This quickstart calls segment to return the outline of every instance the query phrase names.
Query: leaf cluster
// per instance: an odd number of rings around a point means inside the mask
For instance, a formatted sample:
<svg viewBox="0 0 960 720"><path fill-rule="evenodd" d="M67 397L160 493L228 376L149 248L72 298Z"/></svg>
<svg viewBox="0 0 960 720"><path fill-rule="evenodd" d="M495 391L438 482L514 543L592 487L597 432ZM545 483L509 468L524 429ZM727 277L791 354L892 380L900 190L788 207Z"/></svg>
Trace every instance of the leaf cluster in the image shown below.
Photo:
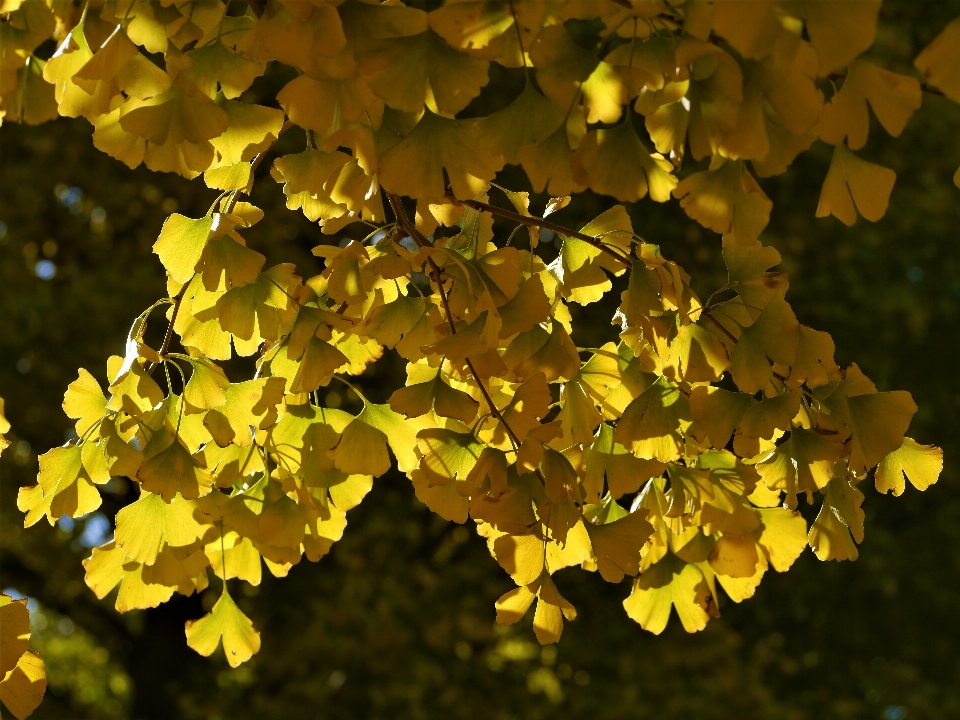
<svg viewBox="0 0 960 720"><path fill-rule="evenodd" d="M624 609L645 628L659 634L674 610L689 632L718 615L720 589L736 603L751 596L767 570L786 571L807 545L823 560L855 559L863 536L862 484L872 469L880 492L929 487L942 468L942 453L905 436L916 407L907 392L880 392L856 365L837 367L832 338L799 323L785 297L788 283L777 252L758 241L773 206L754 178L781 173L818 138L836 146L817 214L876 220L885 212L894 173L855 156L867 139L870 107L886 131L897 136L921 101L921 84L858 58L874 41L878 3L689 2L679 7L621 2L449 2L429 13L399 4L272 2L232 15L223 3L104 2L68 10L36 0L6 2L3 94L6 116L31 122L62 115L89 119L97 147L127 163L203 179L222 194L203 218L170 215L153 247L168 275L168 295L135 319L122 356L109 359L107 392L84 369L66 392L63 410L76 421L77 440L42 456L38 482L18 497L27 524L90 513L101 504L99 487L118 475L138 483L142 496L118 514L116 536L86 560L87 583L100 598L117 588L118 610L149 607L206 589L211 572L223 582L223 594L209 615L186 626L187 642L205 656L221 645L234 667L260 649L259 634L229 596L227 580L259 584L263 565L279 577L304 558L317 562L343 534L347 516L395 461L423 503L450 522L473 522L516 587L497 601L497 620L509 625L533 610L538 641L555 642L576 612L553 580L557 570L578 565L612 583L634 578ZM722 235L728 282L701 301L684 270L640 238L620 204L576 231L531 214L529 195L490 184L505 164L520 164L534 191L554 194L542 215L563 209L571 194L587 188L625 202L678 199L689 217ZM363 222L367 236L313 249L326 268L309 279L247 247L242 231L263 220L262 211L242 199L272 143L293 124L306 131L306 148L274 159L269 174L282 185L287 204L332 234ZM318 405L317 389L364 373L388 349L407 360L407 382L382 405L363 400L359 415ZM607 343L597 348L576 347L569 306L595 304L616 286L623 289ZM490 62L525 72L524 90L508 106L484 117L465 116L487 82ZM956 100L955 21L916 61L931 83ZM242 96L272 62L297 69L271 107L243 102ZM166 308L169 327L159 348L144 341L147 321ZM253 378L232 382L222 365L235 357L253 358ZM494 232L494 215L520 223L528 242ZM538 242L545 228L558 235L560 254L552 261ZM796 511L799 495L820 506L811 526ZM50 36L60 45L46 62L32 53ZM686 155L710 165L678 179ZM490 193L501 192L516 212L491 204Z"/></svg>

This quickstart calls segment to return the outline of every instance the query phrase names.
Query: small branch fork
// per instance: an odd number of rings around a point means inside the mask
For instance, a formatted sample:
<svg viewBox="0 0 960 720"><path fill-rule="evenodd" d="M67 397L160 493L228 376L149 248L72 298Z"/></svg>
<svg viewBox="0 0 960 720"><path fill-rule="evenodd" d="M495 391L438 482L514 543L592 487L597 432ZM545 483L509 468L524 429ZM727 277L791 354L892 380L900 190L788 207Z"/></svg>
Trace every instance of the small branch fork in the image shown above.
<svg viewBox="0 0 960 720"><path fill-rule="evenodd" d="M388 199L399 224L406 234L421 248L431 247L430 243L416 228L410 221L402 205L401 199L396 195L387 192ZM493 416L500 422L518 450L521 444L519 438L506 421L482 382L470 358L465 358L465 362ZM456 328L452 317L447 296L440 276L441 270L432 257L428 257L427 261L439 292L448 324L452 334L456 334ZM541 481L546 482L538 469L537 474L540 475Z"/></svg>

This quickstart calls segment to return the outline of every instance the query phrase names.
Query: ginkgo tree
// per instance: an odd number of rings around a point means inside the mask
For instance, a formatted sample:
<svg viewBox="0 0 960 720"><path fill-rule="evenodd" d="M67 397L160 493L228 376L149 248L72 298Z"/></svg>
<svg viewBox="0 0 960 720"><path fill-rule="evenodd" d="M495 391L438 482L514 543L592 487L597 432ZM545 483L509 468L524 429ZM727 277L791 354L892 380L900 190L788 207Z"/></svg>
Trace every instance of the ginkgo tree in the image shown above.
<svg viewBox="0 0 960 720"><path fill-rule="evenodd" d="M117 610L149 608L220 582L221 595L209 614L186 625L186 642L204 656L221 647L233 667L259 651L260 633L233 601L229 587L324 557L346 529L347 515L395 463L423 503L448 521L472 524L516 586L495 604L498 621L513 624L531 612L538 641L553 643L577 612L553 577L558 570L577 565L614 584L631 578L623 609L647 631L662 633L673 611L691 633L718 615L720 592L737 603L752 596L767 570L785 572L808 545L820 560L856 559L864 531L864 488L901 495L908 481L922 491L937 480L943 453L906 436L917 408L907 391L880 392L856 365L838 367L831 336L801 324L791 307L778 251L760 241L773 207L756 179L781 174L818 140L835 146L816 215L876 222L886 210L896 173L861 157L874 115L883 131L897 137L928 92L960 102L960 19L954 20L915 60L926 82L882 68L865 56L875 39L880 0L453 0L413 3L348 0L0 0L0 111L6 120L39 123L58 116L83 117L94 126L93 144L126 164L203 179L216 196L205 217L168 216L153 248L167 274L167 295L135 317L123 355L107 359L107 388L84 368L66 391L62 408L75 422L76 439L41 456L38 483L18 495L26 526L95 511L103 484L120 475L139 485L141 497L117 513L115 537L85 560L87 585L102 599L115 589ZM547 219L587 189L621 203L677 201L690 218L718 234L729 277L704 300L691 289L689 274L645 240L622 203L578 229ZM247 200L265 162L288 204L341 242L313 248L326 269L308 278L246 246L243 231L270 218ZM370 402L350 382L389 351L407 361L406 383L381 404ZM588 306L619 292L606 344L578 347L569 306ZM320 404L318 389L336 382L358 393L364 409L356 415ZM479 112L494 77L520 77L522 88L500 110ZM245 93L267 72L290 78L266 104L247 103ZM520 166L528 185L513 190L495 182L506 165ZM302 151L280 155L273 143L288 130L302 138ZM229 378L223 364L247 357L247 376ZM165 322L162 343L147 344L148 322ZM811 525L796 511L801 497L817 511Z"/></svg>

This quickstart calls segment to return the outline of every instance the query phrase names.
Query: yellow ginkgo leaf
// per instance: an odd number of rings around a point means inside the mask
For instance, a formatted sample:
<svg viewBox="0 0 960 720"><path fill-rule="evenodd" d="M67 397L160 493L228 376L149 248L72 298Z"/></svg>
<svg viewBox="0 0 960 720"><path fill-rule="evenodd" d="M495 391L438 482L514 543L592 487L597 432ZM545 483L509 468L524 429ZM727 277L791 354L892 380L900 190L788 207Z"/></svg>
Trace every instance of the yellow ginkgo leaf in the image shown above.
<svg viewBox="0 0 960 720"><path fill-rule="evenodd" d="M762 441L771 441L782 432L790 429L792 420L797 416L801 406L801 396L800 391L788 391L769 397L764 397L757 403L748 408L741 419L734 441L734 450L740 457L753 457L760 454Z"/></svg>
<svg viewBox="0 0 960 720"><path fill-rule="evenodd" d="M462 48L483 48L496 38L508 31L516 21L510 3L499 0L488 2L481 0L452 0L428 15L431 27L443 36L445 40L455 47ZM521 6L527 3L517 3Z"/></svg>
<svg viewBox="0 0 960 720"><path fill-rule="evenodd" d="M589 535L598 569L605 581L619 583L625 575L636 575L639 570L642 548L653 531L653 527L646 520L646 511L642 509L638 510L607 524L597 524L585 522L585 527Z"/></svg>
<svg viewBox="0 0 960 720"><path fill-rule="evenodd" d="M231 384L224 390L224 403L205 415L203 423L218 444L223 447L231 443L247 448L252 442L251 429L266 429L277 421L277 404L282 400L285 384L282 378L260 378L255 380Z"/></svg>
<svg viewBox="0 0 960 720"><path fill-rule="evenodd" d="M45 62L31 55L26 60L24 67L17 71L16 90L0 99L0 111L7 122L20 122L32 125L40 124L55 119L59 113L54 86L46 81L43 76Z"/></svg>
<svg viewBox="0 0 960 720"><path fill-rule="evenodd" d="M426 473L420 470L414 470L409 474L417 499L445 520L462 524L467 522L470 505L470 497L461 494L461 484L453 482L442 485L431 484Z"/></svg>
<svg viewBox="0 0 960 720"><path fill-rule="evenodd" d="M622 603L629 617L654 634L660 634L665 628L669 619L671 609L675 608L686 632L694 632L704 629L709 619L713 598L702 571L695 565L687 563L674 555L670 554L646 570L634 581L632 594Z"/></svg>
<svg viewBox="0 0 960 720"><path fill-rule="evenodd" d="M480 193L503 165L502 156L480 156L474 152L473 120L450 120L436 115L429 110L425 110L423 116L412 131L382 157L379 168L380 183L390 192L422 199L440 199L445 193L444 171L457 198L471 198Z"/></svg>
<svg viewBox="0 0 960 720"><path fill-rule="evenodd" d="M759 313L774 295L784 295L788 286L787 273L768 272L770 268L779 264L781 260L780 253L773 247L754 244L746 245L738 242L733 235L723 235L723 257L728 270L728 283L737 293L751 312Z"/></svg>
<svg viewBox="0 0 960 720"><path fill-rule="evenodd" d="M153 436L144 451L145 458L136 475L144 490L159 495L167 502L171 502L178 493L188 500L195 499L211 491L214 481L205 468L201 467L190 454L187 448L178 437L173 437L157 431Z"/></svg>
<svg viewBox="0 0 960 720"><path fill-rule="evenodd" d="M824 108L816 131L822 140L838 146L846 140L847 146L852 150L858 150L866 144L869 128L868 102L880 122L890 135L896 137L900 135L912 113L920 107L922 91L917 79L887 71L867 61L857 60L850 65L844 84Z"/></svg>
<svg viewBox="0 0 960 720"><path fill-rule="evenodd" d="M540 644L551 644L559 641L563 626L563 619L572 620L576 618L576 609L562 597L548 573L542 573L535 581L528 585L519 587L506 593L498 599L496 606L498 623L509 625L516 623L527 613L534 599L538 600L534 621L534 630Z"/></svg>
<svg viewBox="0 0 960 720"><path fill-rule="evenodd" d="M830 385L817 389L830 416L821 418L820 423L832 429L843 429L851 433L849 462L851 470L859 477L889 454L901 447L906 432L913 416L918 409L909 392L903 391L877 392L875 387L862 373L855 364L846 370L844 378L833 389Z"/></svg>
<svg viewBox="0 0 960 720"><path fill-rule="evenodd" d="M179 593L186 594L206 588L208 580L206 570L210 563L202 548L176 548L167 545L159 554L154 564L142 568L142 581L148 585L158 585L176 588Z"/></svg>
<svg viewBox="0 0 960 720"><path fill-rule="evenodd" d="M477 123L475 131L478 141L489 147L491 154L502 154L505 162L515 164L519 161L517 151L522 147L545 140L559 127L563 125L564 118L555 105L537 91L528 79L524 89L516 99L504 108L491 114Z"/></svg>
<svg viewBox="0 0 960 720"><path fill-rule="evenodd" d="M563 379L572 379L580 369L580 361L576 348L565 329L557 320L553 320L550 334L539 347L531 354L515 364L512 369L518 380L526 380L539 373L543 373L548 383ZM508 367L513 363L507 361Z"/></svg>
<svg viewBox="0 0 960 720"><path fill-rule="evenodd" d="M138 500L121 509L116 518L116 544L122 551L126 559L151 566L164 545L179 547L190 545L203 535L204 529L197 518L203 517L194 502L177 495L168 503L159 495L143 492Z"/></svg>
<svg viewBox="0 0 960 720"><path fill-rule="evenodd" d="M246 247L239 235L235 233L216 237L220 225L226 223L224 216L218 213L214 217L214 224L210 227L214 237L208 241L201 257L202 271L202 280L206 289L211 292L218 291L223 292L234 287L240 287L255 281L265 261L265 256ZM244 166L249 167L245 162Z"/></svg>
<svg viewBox="0 0 960 720"><path fill-rule="evenodd" d="M173 279L179 283L187 283L195 273L207 243L213 223L213 215L208 215L198 219L193 219L174 213L166 219L153 249Z"/></svg>
<svg viewBox="0 0 960 720"><path fill-rule="evenodd" d="M782 29L775 8L774 0L720 0L714 4L713 30L727 41L744 57L756 60L764 58L772 49Z"/></svg>
<svg viewBox="0 0 960 720"><path fill-rule="evenodd" d="M43 497L49 505L48 517L51 521L63 514L84 514L78 511L83 507L89 511L99 506L99 493L90 486L90 478L84 470L82 460L82 447L78 445L72 445L65 447L55 448L39 457L40 470L38 476L38 483L42 491ZM98 497L93 497L91 490Z"/></svg>
<svg viewBox="0 0 960 720"><path fill-rule="evenodd" d="M711 444L716 448L721 449L725 447L745 414L757 401L749 394L732 392L717 387L701 386L693 389L689 398L692 419L696 422Z"/></svg>
<svg viewBox="0 0 960 720"><path fill-rule="evenodd" d="M260 274L254 282L227 291L215 301L220 327L234 335L234 343L238 353L244 355L254 354L264 340L278 340L282 330L295 320L298 305L293 299L292 293L300 283L300 278L296 275L292 263L275 266Z"/></svg>
<svg viewBox="0 0 960 720"><path fill-rule="evenodd" d="M732 233L738 242L747 245L753 244L768 223L772 204L741 161L721 160L711 163L711 170L691 174L678 184L673 193L681 200L680 205L690 217L709 229L719 233Z"/></svg>
<svg viewBox="0 0 960 720"><path fill-rule="evenodd" d="M89 372L82 368L78 370L79 377L69 385L64 395L63 408L67 416L76 420L76 430L79 437L83 438L107 413L107 401L98 382Z"/></svg>
<svg viewBox="0 0 960 720"><path fill-rule="evenodd" d="M807 546L807 528L806 521L799 513L783 508L758 509L761 519L761 527L758 542L764 550L771 565L779 572L786 572Z"/></svg>
<svg viewBox="0 0 960 720"><path fill-rule="evenodd" d="M665 377L661 377L628 405L617 425L615 440L641 458L670 462L678 459L683 453L683 429L690 423L690 405L686 397Z"/></svg>
<svg viewBox="0 0 960 720"><path fill-rule="evenodd" d="M797 493L806 493L809 499L817 489L822 490L830 481L835 463L840 459L842 447L838 439L833 435L822 435L811 430L798 427L792 429L789 438L778 446L774 452L756 467L763 481L768 487L786 492L786 506L792 510L797 507Z"/></svg>
<svg viewBox="0 0 960 720"><path fill-rule="evenodd" d="M312 221L341 217L347 210L346 206L334 201L324 186L328 179L335 176L340 167L349 161L349 156L339 152L329 153L308 149L304 153L290 154L276 160L271 172L274 178L284 182L284 192L287 197L287 207L291 209L301 209L305 216Z"/></svg>
<svg viewBox="0 0 960 720"><path fill-rule="evenodd" d="M497 622L504 625L513 625L525 616L536 597L536 591L525 586L512 589L499 598L496 602Z"/></svg>
<svg viewBox="0 0 960 720"><path fill-rule="evenodd" d="M391 466L387 450L387 436L380 430L366 423L358 416L345 427L337 444L329 453L338 469L349 474L360 474L378 477L387 472Z"/></svg>
<svg viewBox="0 0 960 720"><path fill-rule="evenodd" d="M529 51L531 60L536 68L537 83L558 108L569 108L576 98L583 82L587 80L599 63L595 54L579 46L565 25L556 25L542 29Z"/></svg>
<svg viewBox="0 0 960 720"><path fill-rule="evenodd" d="M0 675L5 675L16 666L19 659L30 648L30 622L26 599L14 600L3 594L0 598Z"/></svg>
<svg viewBox="0 0 960 720"><path fill-rule="evenodd" d="M577 614L574 606L562 597L552 579L548 574L544 573L541 577L537 594L538 600L533 623L534 631L539 643L543 645L559 642L563 627L563 619L574 620Z"/></svg>
<svg viewBox="0 0 960 720"><path fill-rule="evenodd" d="M283 112L275 108L226 99L218 96L217 105L226 115L229 123L223 132L214 137L209 141L218 154L214 167L223 167L249 161L263 149L269 146L279 136L284 120Z"/></svg>
<svg viewBox="0 0 960 720"><path fill-rule="evenodd" d="M174 145L185 143L199 143L221 135L228 127L229 119L226 113L212 101L205 97L201 100L186 93L174 84L168 91L135 104L125 105L121 108L120 125L126 131L140 136L157 146L162 146L169 142Z"/></svg>
<svg viewBox="0 0 960 720"><path fill-rule="evenodd" d="M608 423L602 423L599 428L593 442L584 452L585 472L584 487L587 502L598 503L603 493L604 476L611 497L616 500L625 494L636 492L647 480L663 472L666 465L658 461L639 459L614 440L614 430Z"/></svg>
<svg viewBox="0 0 960 720"><path fill-rule="evenodd" d="M429 485L444 485L454 481L464 482L476 464L483 447L471 433L461 433L441 428L427 428L419 432L417 438L417 446L422 456L419 467Z"/></svg>
<svg viewBox="0 0 960 720"><path fill-rule="evenodd" d="M954 18L944 29L915 59L914 64L927 79L929 83L942 90L946 96L955 101L960 103L960 73L957 69L960 65L960 18Z"/></svg>
<svg viewBox="0 0 960 720"><path fill-rule="evenodd" d="M9 672L0 682L0 700L7 709L19 720L25 720L41 703L47 684L44 663L37 652L27 651L20 657L14 669Z"/></svg>
<svg viewBox="0 0 960 720"><path fill-rule="evenodd" d="M769 302L754 322L743 329L740 337L730 355L733 379L742 392L753 394L761 390L772 377L772 369L768 358L777 364L789 366L793 363L799 343L799 323L789 304L779 296L775 296Z"/></svg>
<svg viewBox="0 0 960 720"><path fill-rule="evenodd" d="M886 212L896 176L893 170L860 159L843 144L838 144L835 149L829 170L825 179L816 213L817 218L833 215L849 226L853 226L857 218L857 212L872 223L878 221Z"/></svg>
<svg viewBox="0 0 960 720"><path fill-rule="evenodd" d="M545 540L531 534L523 535L513 535L507 534L497 538L494 544L494 553L499 563L518 585L523 586L533 583L541 574L544 568L544 554Z"/></svg>
<svg viewBox="0 0 960 720"><path fill-rule="evenodd" d="M198 89L210 98L215 98L218 88L227 99L235 99L248 89L255 79L263 74L266 65L252 61L241 54L230 49L222 42L218 40L207 45L199 46L185 54L192 62L185 74Z"/></svg>
<svg viewBox="0 0 960 720"><path fill-rule="evenodd" d="M199 620L186 622L187 644L201 655L210 656L221 642L228 664L235 668L252 657L260 648L260 633L254 627L251 621L241 612L224 586L224 591L210 613Z"/></svg>
<svg viewBox="0 0 960 720"><path fill-rule="evenodd" d="M206 410L223 405L226 399L224 391L231 385L226 375L220 367L202 357L189 359L192 372L183 392L183 399L194 407Z"/></svg>
<svg viewBox="0 0 960 720"><path fill-rule="evenodd" d="M922 445L909 438L904 438L902 446L889 454L881 461L876 471L876 487L879 492L891 492L896 496L900 496L905 488L904 475L917 490L923 491L936 482L943 467L943 452L939 447Z"/></svg>
<svg viewBox="0 0 960 720"><path fill-rule="evenodd" d="M613 196L621 201L634 202L648 195L657 202L666 202L677 185L677 178L671 174L672 165L658 154L651 154L636 134L629 116L625 121L616 127L608 130L603 129L590 131L581 142L571 160L575 180L580 184L588 186L596 192Z"/></svg>
<svg viewBox="0 0 960 720"><path fill-rule="evenodd" d="M391 302L380 306L372 310L365 320L360 330L388 347L393 348L405 337L412 332L426 312L426 304L422 298L401 297Z"/></svg>
<svg viewBox="0 0 960 720"><path fill-rule="evenodd" d="M551 195L564 196L583 189L583 185L574 179L573 171L570 161L574 151L570 144L566 123L561 123L554 132L544 139L518 149L517 156L525 171L535 192L548 191Z"/></svg>
<svg viewBox="0 0 960 720"><path fill-rule="evenodd" d="M864 511L860 507L865 496L845 477L833 477L825 489L823 503L817 516L810 528L808 536L809 545L820 560L856 560L859 554L856 543L863 542Z"/></svg>
<svg viewBox="0 0 960 720"><path fill-rule="evenodd" d="M840 370L834 359L835 345L828 333L813 330L806 326L800 325L800 340L794 362L791 366L789 376L786 382L787 387L798 387L804 383L810 390L826 384L839 376Z"/></svg>
<svg viewBox="0 0 960 720"><path fill-rule="evenodd" d="M394 109L418 114L426 103L429 111L451 117L465 108L488 82L488 62L454 50L432 30L405 37L390 37L363 42L359 55L360 71L377 97Z"/></svg>
<svg viewBox="0 0 960 720"><path fill-rule="evenodd" d="M454 418L468 424L476 418L479 403L467 394L447 384L439 372L432 379L425 382L412 384L399 389L392 394L388 402L393 410L409 417L419 417L433 410L438 416Z"/></svg>
<svg viewBox="0 0 960 720"><path fill-rule="evenodd" d="M335 7L331 5L295 2L284 5L271 5L261 16L253 28L242 37L237 46L238 50L247 54L256 62L274 60L309 71L323 72L324 59L336 56L346 44L343 26Z"/></svg>
<svg viewBox="0 0 960 720"><path fill-rule="evenodd" d="M103 599L122 579L124 572L122 567L125 560L124 552L116 545L114 541L110 541L102 546L94 548L90 557L82 561L85 569L85 581L87 585L99 599Z"/></svg>
<svg viewBox="0 0 960 720"><path fill-rule="evenodd" d="M799 7L812 43L820 59L820 75L824 76L842 68L872 45L876 36L877 18L882 0L852 0L848 2L838 3L833 0L801 0Z"/></svg>
<svg viewBox="0 0 960 720"><path fill-rule="evenodd" d="M0 454L10 445L10 441L5 437L5 433L9 433L11 425L4 414L4 402L3 398L0 398Z"/></svg>
<svg viewBox="0 0 960 720"><path fill-rule="evenodd" d="M364 81L356 78L319 80L302 74L288 83L277 95L277 101L294 124L325 136L330 132L339 128L334 125L335 119L345 123L358 122L371 116L380 118L383 111L383 104Z"/></svg>
<svg viewBox="0 0 960 720"><path fill-rule="evenodd" d="M386 436L389 446L397 460L398 468L403 472L410 472L418 466L419 462L417 451L417 436L420 430L433 424L430 420L426 418L413 420L407 419L395 412L386 404L381 405L367 403L358 418L370 426L379 430Z"/></svg>
<svg viewBox="0 0 960 720"><path fill-rule="evenodd" d="M126 131L119 125L120 107L111 112L97 116L91 120L95 128L92 138L95 147L122 162L131 169L137 167L144 159L146 144L146 139Z"/></svg>

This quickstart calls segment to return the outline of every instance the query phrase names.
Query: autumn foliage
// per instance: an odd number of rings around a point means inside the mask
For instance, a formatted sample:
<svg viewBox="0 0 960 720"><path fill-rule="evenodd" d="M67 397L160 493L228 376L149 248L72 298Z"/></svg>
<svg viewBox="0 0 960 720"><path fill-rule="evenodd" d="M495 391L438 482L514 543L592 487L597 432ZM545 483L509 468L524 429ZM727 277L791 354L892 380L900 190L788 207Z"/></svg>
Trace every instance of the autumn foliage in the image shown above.
<svg viewBox="0 0 960 720"><path fill-rule="evenodd" d="M887 133L899 136L926 90L960 101L960 18L915 59L926 82L886 70L862 56L874 42L880 0L663 0L449 0L428 11L396 2L161 0L0 0L0 112L8 122L84 116L94 127L94 145L128 165L196 177L220 193L204 218L168 217L153 248L168 276L168 294L135 318L123 356L107 360L108 388L82 368L63 399L78 439L41 456L38 483L18 496L27 526L96 510L102 484L119 475L140 484L141 497L117 514L115 538L85 560L87 585L102 599L117 587L116 609L149 608L222 579L222 595L210 614L186 625L187 643L206 656L221 644L232 667L258 652L260 635L230 597L228 580L259 584L263 566L279 577L304 558L317 562L344 533L348 514L396 462L424 504L449 521L474 525L516 587L497 601L497 620L514 624L536 604L533 626L540 643L555 643L575 613L552 574L576 564L613 584L631 578L623 609L645 629L660 634L674 610L687 631L697 631L718 614L719 592L738 602L751 597L767 570L785 572L808 545L821 560L856 559L863 536L865 488L901 495L907 480L922 491L937 480L942 452L905 436L917 407L906 391L880 392L856 365L838 368L830 335L800 324L789 304L778 252L759 241L773 207L755 178L781 174L818 139L835 147L816 213L851 224L884 216L896 174L862 157L873 115ZM720 235L729 280L704 300L693 293L687 273L644 240L622 204L577 229L554 223L574 194L588 189L623 203L677 201L691 219ZM247 247L242 232L267 217L245 199L265 158L288 203L342 242L313 248L326 270L309 279ZM359 375L389 350L407 360L407 381L381 405L366 400L359 415L319 405L317 389ZM578 348L568 306L596 304L610 292L620 295L606 345ZM488 113L492 65L524 75L523 89L507 104ZM244 93L267 71L291 78L268 105L246 103ZM505 165L520 165L530 185L520 192L493 183ZM303 136L303 151L276 156L272 144L288 129ZM169 324L161 345L146 344L147 321ZM249 357L247 377L227 377L222 362ZM796 510L800 497L819 508L810 527Z"/></svg>

